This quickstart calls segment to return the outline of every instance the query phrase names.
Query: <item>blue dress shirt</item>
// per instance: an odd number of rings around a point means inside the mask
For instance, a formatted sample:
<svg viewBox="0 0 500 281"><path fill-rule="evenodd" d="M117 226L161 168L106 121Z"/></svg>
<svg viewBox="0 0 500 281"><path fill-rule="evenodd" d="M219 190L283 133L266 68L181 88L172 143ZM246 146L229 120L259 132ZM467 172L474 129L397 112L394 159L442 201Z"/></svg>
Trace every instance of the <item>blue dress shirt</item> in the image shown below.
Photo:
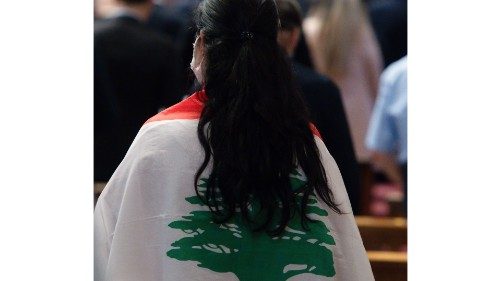
<svg viewBox="0 0 500 281"><path fill-rule="evenodd" d="M381 75L379 92L371 118L365 142L366 146L369 150L397 155L398 162L401 164L407 163L407 58L406 56L391 64Z"/></svg>

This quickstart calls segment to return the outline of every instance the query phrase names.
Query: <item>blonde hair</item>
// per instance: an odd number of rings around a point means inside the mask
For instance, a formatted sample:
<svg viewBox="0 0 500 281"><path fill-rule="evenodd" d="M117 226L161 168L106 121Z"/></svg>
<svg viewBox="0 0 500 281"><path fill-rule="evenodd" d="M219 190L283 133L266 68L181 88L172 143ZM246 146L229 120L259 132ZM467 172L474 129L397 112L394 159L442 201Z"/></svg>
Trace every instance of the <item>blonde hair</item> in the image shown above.
<svg viewBox="0 0 500 281"><path fill-rule="evenodd" d="M347 66L351 49L355 47L358 43L363 29L370 28L365 10L362 4L359 0L325 0L310 13L314 16L318 16L321 22L320 39L318 43L319 51L322 60L317 67L319 71L327 75L337 77L342 76Z"/></svg>

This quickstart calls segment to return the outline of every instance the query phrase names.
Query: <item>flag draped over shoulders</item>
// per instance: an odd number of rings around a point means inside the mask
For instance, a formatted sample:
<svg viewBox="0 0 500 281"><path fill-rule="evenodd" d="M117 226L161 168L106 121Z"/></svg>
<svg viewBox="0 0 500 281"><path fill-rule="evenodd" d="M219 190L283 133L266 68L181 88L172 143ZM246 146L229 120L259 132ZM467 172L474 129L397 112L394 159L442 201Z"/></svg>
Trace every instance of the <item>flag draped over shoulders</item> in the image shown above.
<svg viewBox="0 0 500 281"><path fill-rule="evenodd" d="M169 108L148 120L138 133L128 152L101 194L94 211L94 257L96 281L129 280L204 280L248 280L334 280L359 281L374 280L370 265L352 213L348 197L337 165L328 152L315 127L311 125L326 173L329 185L340 208L345 214L336 214L316 196L312 196L308 202L308 215L318 221L309 224L310 231L302 230L299 218L293 217L281 236L271 237L264 233L254 233L244 223L238 211L229 222L222 224L212 223L210 211L197 196L194 189L194 176L201 163L204 153L197 136L197 126L206 96L201 90L180 103ZM307 180L299 168L290 175L291 186L299 186L305 184ZM210 169L210 165L198 182L199 190L203 192Z"/></svg>

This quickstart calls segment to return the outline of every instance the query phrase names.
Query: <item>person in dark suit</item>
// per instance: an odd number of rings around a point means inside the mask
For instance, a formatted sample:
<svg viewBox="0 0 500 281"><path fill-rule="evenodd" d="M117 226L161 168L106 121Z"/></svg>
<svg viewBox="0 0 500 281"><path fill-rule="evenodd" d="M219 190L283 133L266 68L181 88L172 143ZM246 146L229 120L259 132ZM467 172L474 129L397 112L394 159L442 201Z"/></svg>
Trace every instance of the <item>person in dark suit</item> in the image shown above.
<svg viewBox="0 0 500 281"><path fill-rule="evenodd" d="M168 36L176 46L183 39L186 23L187 20L167 6L160 4L154 4L152 8L151 12L146 24L153 29L159 32Z"/></svg>
<svg viewBox="0 0 500 281"><path fill-rule="evenodd" d="M94 181L107 181L119 164L125 155L127 150L141 126L150 116L155 115L161 109L177 103L181 98L179 83L180 66L178 54L170 40L166 37L149 29L145 23L149 16L153 4L151 0L121 0L111 9L104 19L96 21L94 27Z"/></svg>
<svg viewBox="0 0 500 281"><path fill-rule="evenodd" d="M367 8L373 28L379 42L384 59L384 67L385 67L407 55L407 0L369 0L367 3Z"/></svg>
<svg viewBox="0 0 500 281"><path fill-rule="evenodd" d="M297 62L292 60L292 65L296 79L300 87L314 123L318 129L327 148L337 163L341 172L351 203L354 214L359 214L359 206L360 180L358 166L355 156L351 136L339 90L328 78L321 75L309 68ZM292 57L300 39L302 19L300 7L295 0L276 0L281 24L281 29L278 35L278 42L288 55Z"/></svg>

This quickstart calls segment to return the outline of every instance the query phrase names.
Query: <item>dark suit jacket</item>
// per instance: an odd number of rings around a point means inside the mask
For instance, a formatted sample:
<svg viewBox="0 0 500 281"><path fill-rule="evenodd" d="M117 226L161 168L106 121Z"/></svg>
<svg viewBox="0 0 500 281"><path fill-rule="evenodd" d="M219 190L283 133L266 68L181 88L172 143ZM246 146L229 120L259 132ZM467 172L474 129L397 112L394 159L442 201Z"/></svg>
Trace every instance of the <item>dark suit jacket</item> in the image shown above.
<svg viewBox="0 0 500 281"><path fill-rule="evenodd" d="M180 89L181 92L185 93L190 89L194 76L190 68L190 64L193 52L193 45L195 38L196 28L192 18L192 14L193 10L197 5L198 0L194 0L186 2L182 2L173 7L172 6L158 5L155 4L153 8L147 23L147 26L171 38L174 45L178 51L180 56L181 70L181 75L179 83Z"/></svg>
<svg viewBox="0 0 500 281"><path fill-rule="evenodd" d="M146 25L151 28L165 35L169 36L172 41L177 47L182 40L185 32L188 19L183 18L180 14L176 13L167 7L163 6L164 5L155 4L152 9Z"/></svg>
<svg viewBox="0 0 500 281"><path fill-rule="evenodd" d="M165 38L149 29L137 20L127 15L115 18L96 22L94 28L94 179L104 181L108 180L125 155L127 150L141 126L148 118L156 114L159 108L171 106L180 100L179 74L180 70L179 57L168 38Z"/></svg>
<svg viewBox="0 0 500 281"><path fill-rule="evenodd" d="M297 80L300 86L314 123L319 131L326 146L338 165L341 173L350 199L354 214L359 214L360 186L359 168L355 156L351 136L339 90L329 79L294 61L292 65Z"/></svg>
<svg viewBox="0 0 500 281"><path fill-rule="evenodd" d="M384 59L384 67L385 67L398 60L407 54L407 0L369 0L367 6L373 28L378 39Z"/></svg>

